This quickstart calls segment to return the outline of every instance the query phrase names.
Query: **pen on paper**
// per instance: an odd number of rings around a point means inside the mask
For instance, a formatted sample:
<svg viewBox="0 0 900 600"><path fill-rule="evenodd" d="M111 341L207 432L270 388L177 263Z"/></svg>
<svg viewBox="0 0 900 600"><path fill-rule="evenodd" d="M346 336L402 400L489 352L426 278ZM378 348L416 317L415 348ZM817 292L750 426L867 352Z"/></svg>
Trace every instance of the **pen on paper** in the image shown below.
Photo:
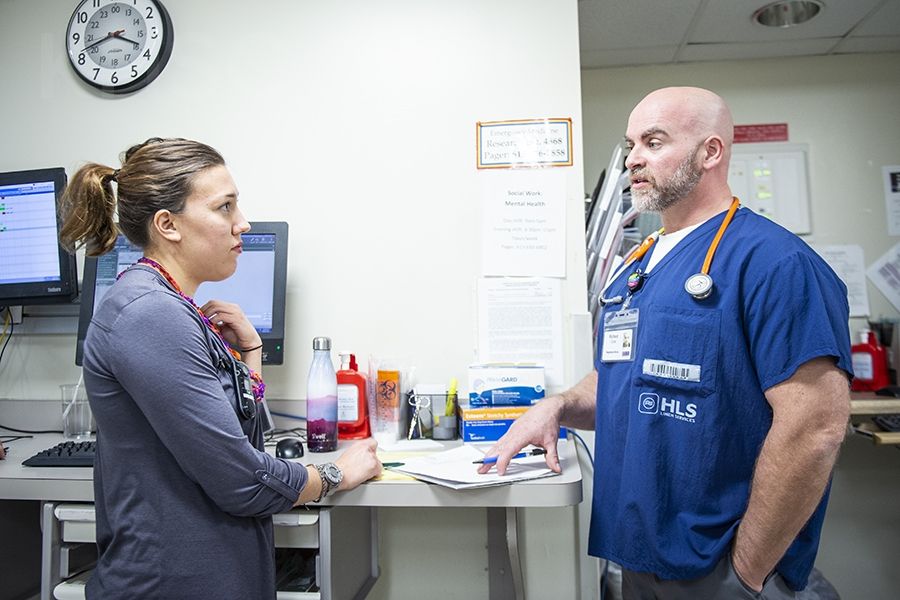
<svg viewBox="0 0 900 600"><path fill-rule="evenodd" d="M532 450L518 453L511 458L512 459L524 458L529 456L544 455L546 454L546 450L542 448L537 448ZM497 462L498 458L496 455L492 457L487 457L481 460L473 461L473 464L493 464Z"/></svg>

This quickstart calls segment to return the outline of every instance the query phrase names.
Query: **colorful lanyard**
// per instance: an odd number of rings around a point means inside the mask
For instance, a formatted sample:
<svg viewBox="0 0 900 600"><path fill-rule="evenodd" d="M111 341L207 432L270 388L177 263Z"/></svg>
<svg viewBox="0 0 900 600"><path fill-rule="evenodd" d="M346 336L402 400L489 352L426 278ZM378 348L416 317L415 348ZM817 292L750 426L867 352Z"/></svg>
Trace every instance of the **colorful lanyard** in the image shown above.
<svg viewBox="0 0 900 600"><path fill-rule="evenodd" d="M192 298L183 292L180 286L162 265L151 259L146 257L142 257L134 264L144 264L156 270L170 285L177 294L194 308L203 322L218 338L227 350L236 360L241 361L241 356L240 352L232 348L224 338L220 330L202 311ZM249 369L253 395L257 402L263 400L265 389L265 384L260 374L254 370ZM123 276L129 269L127 269L117 276L117 280Z"/></svg>

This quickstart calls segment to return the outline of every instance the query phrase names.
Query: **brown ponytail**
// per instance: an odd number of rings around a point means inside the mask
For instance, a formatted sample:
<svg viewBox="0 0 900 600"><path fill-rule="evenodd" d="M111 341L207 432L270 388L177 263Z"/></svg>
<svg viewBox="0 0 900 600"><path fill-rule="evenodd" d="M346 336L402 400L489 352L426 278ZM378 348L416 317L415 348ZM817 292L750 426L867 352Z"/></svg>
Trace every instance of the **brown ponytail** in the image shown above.
<svg viewBox="0 0 900 600"><path fill-rule="evenodd" d="M115 169L95 163L90 163L80 168L71 179L60 200L63 223L60 232L60 242L70 253L82 246L86 246L86 253L90 256L97 256L108 251L113 247L117 234L117 229L114 217L116 202L111 183L116 175Z"/></svg>
<svg viewBox="0 0 900 600"><path fill-rule="evenodd" d="M203 143L177 138L168 139L151 138L145 142L131 147L122 155L122 166L119 170L93 163L80 168L72 178L61 199L63 222L59 240L70 252L83 245L89 257L102 254L112 249L119 229L133 244L146 249L150 242L149 233L150 223L158 210L168 210L173 213L181 213L191 190L194 176L205 169L225 164L221 155L214 149ZM117 181L116 194L112 188L111 181ZM114 220L118 211L118 226Z"/></svg>

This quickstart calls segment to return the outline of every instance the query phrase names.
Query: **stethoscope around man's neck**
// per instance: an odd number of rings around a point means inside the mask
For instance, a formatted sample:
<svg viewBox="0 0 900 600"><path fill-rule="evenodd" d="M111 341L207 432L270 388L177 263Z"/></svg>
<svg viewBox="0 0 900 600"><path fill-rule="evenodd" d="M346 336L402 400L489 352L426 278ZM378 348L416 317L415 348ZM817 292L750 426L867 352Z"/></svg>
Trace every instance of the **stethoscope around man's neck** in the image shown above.
<svg viewBox="0 0 900 600"><path fill-rule="evenodd" d="M709 273L712 261L716 250L726 229L740 205L738 198L733 196L731 205L708 249L701 270L687 278L684 285L685 291L698 301L706 299L712 294L714 283ZM626 284L628 291L628 299L618 296L610 298L600 297L600 305L616 304L626 302L625 308L633 293L640 288L646 275L639 269L629 275ZM649 235L635 250L631 252L623 263L622 270L627 269L629 265L641 259L650 249L665 230L663 227Z"/></svg>

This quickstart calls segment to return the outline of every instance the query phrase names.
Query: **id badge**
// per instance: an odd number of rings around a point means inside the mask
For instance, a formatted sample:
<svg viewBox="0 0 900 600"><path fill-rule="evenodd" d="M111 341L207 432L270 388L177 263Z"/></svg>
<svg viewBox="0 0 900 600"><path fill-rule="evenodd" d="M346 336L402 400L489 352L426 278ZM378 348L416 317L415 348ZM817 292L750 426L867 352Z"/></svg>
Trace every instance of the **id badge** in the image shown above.
<svg viewBox="0 0 900 600"><path fill-rule="evenodd" d="M604 315L603 332L601 351L601 362L616 362L633 361L635 356L634 347L636 339L639 317L639 309L635 308L627 310L611 311Z"/></svg>

